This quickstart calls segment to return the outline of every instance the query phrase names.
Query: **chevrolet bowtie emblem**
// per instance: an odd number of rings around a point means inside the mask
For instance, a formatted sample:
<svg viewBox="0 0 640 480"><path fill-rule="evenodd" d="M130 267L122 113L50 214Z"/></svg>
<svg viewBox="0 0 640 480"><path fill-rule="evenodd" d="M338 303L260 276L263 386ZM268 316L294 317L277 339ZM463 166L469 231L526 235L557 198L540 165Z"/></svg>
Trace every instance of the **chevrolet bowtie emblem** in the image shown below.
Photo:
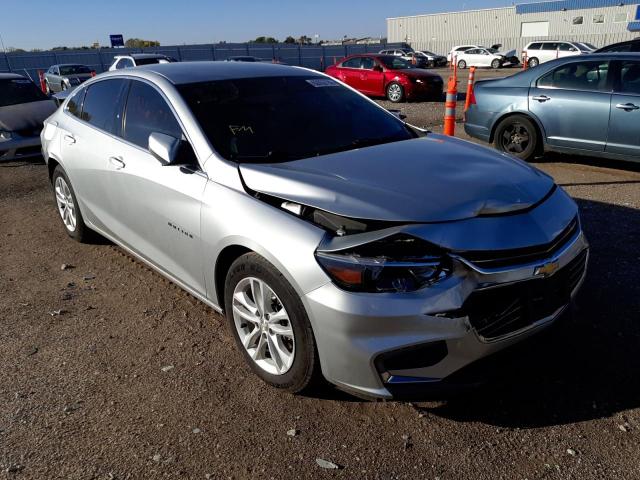
<svg viewBox="0 0 640 480"><path fill-rule="evenodd" d="M549 276L556 272L559 268L559 263L556 261L550 262L540 266L536 267L535 272L534 270L534 275L539 276Z"/></svg>

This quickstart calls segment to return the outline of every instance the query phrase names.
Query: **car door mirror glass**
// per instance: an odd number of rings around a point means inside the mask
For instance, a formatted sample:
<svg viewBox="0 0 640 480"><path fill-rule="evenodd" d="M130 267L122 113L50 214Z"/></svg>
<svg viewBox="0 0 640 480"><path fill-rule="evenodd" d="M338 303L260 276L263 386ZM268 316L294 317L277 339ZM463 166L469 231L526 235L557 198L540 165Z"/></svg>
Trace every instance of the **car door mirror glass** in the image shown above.
<svg viewBox="0 0 640 480"><path fill-rule="evenodd" d="M181 140L166 134L156 132L152 132L149 136L148 148L150 153L163 165L169 165L173 163L177 160L180 146Z"/></svg>

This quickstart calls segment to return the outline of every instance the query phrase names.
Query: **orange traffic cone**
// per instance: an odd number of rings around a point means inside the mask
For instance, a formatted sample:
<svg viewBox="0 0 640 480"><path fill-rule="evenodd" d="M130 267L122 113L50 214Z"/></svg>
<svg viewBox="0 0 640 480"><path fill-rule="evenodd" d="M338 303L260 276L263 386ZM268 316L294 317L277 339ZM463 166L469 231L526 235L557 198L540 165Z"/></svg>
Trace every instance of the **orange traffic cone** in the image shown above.
<svg viewBox="0 0 640 480"><path fill-rule="evenodd" d="M455 76L449 77L445 105L444 128L444 134L450 136L455 136L455 131L456 107L457 101L457 81Z"/></svg>
<svg viewBox="0 0 640 480"><path fill-rule="evenodd" d="M466 112L471 104L476 104L474 93L474 83L475 77L476 67L471 67L470 69L466 96L465 105L464 111Z"/></svg>

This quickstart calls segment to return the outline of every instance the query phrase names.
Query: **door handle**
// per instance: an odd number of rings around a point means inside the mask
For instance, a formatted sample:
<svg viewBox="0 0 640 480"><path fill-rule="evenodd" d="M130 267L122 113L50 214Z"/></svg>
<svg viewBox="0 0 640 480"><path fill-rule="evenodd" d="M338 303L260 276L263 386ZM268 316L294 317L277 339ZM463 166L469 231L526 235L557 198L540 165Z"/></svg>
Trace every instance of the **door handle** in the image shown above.
<svg viewBox="0 0 640 480"><path fill-rule="evenodd" d="M543 103L550 100L551 98L545 95L539 95L541 96L536 96L532 97L532 99L541 103Z"/></svg>
<svg viewBox="0 0 640 480"><path fill-rule="evenodd" d="M109 162L118 170L124 168L126 165L124 161L120 158L111 156L113 157L109 157Z"/></svg>
<svg viewBox="0 0 640 480"><path fill-rule="evenodd" d="M628 103L624 104L617 104L615 108L623 110L628 111L636 110L640 109L640 107L632 103Z"/></svg>
<svg viewBox="0 0 640 480"><path fill-rule="evenodd" d="M75 144L76 142L76 140L74 136L67 134L63 136L65 137L64 138L69 145Z"/></svg>

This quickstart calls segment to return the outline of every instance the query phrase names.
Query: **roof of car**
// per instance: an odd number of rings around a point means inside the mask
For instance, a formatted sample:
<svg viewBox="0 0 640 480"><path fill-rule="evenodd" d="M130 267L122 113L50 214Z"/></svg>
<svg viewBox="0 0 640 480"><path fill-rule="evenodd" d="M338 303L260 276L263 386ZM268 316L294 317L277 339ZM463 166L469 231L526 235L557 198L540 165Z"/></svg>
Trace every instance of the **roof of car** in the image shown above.
<svg viewBox="0 0 640 480"><path fill-rule="evenodd" d="M65 63L63 64L58 64L52 65L52 67L56 67L73 66L85 66L84 64L74 63Z"/></svg>
<svg viewBox="0 0 640 480"><path fill-rule="evenodd" d="M11 79L23 79L27 77L25 77L21 75L12 73L0 73L0 79L4 80Z"/></svg>
<svg viewBox="0 0 640 480"><path fill-rule="evenodd" d="M114 58L130 57L136 59L148 59L161 58L165 58L168 56L163 54L145 53L131 53L129 54L116 55Z"/></svg>
<svg viewBox="0 0 640 480"><path fill-rule="evenodd" d="M254 62L195 61L193 62L181 62L145 65L134 68L114 71L102 74L99 77L123 75L146 77L150 75L159 75L176 85L183 84L229 79L282 76L305 76L317 74L317 72L302 68L270 63Z"/></svg>

